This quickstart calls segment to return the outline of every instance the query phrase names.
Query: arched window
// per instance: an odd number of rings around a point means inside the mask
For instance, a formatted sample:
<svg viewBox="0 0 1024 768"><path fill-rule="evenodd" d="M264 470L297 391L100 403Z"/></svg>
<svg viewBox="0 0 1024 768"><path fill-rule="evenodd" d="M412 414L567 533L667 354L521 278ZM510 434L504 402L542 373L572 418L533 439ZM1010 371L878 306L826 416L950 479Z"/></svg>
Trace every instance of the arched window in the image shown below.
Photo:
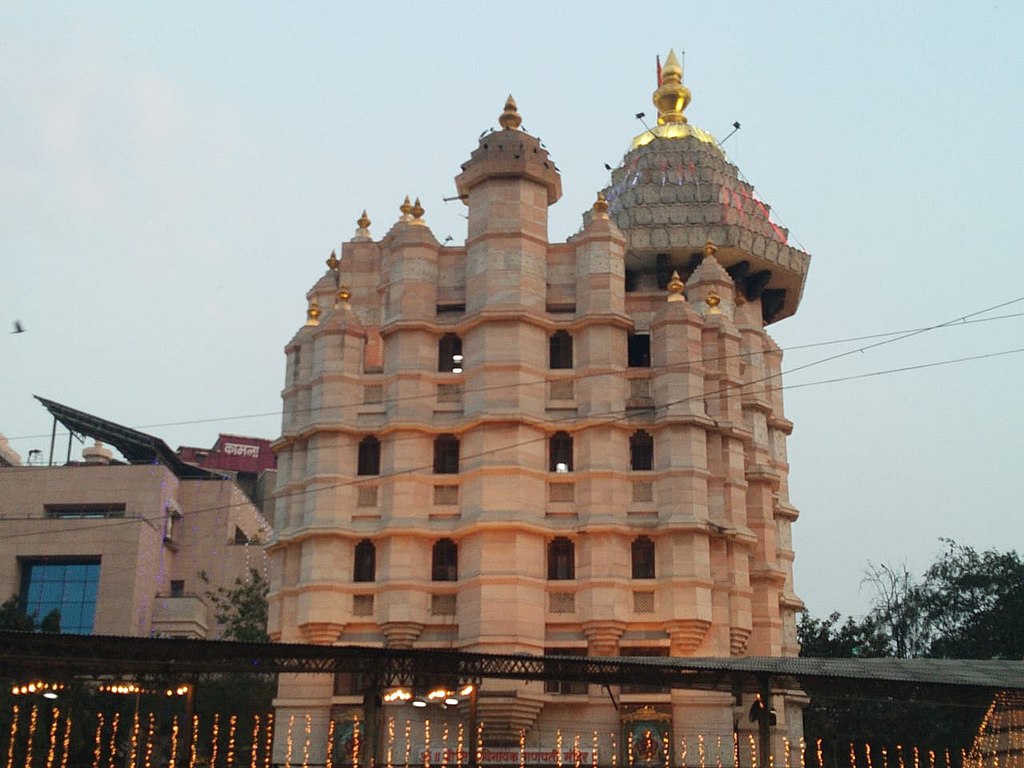
<svg viewBox="0 0 1024 768"><path fill-rule="evenodd" d="M358 450L357 475L380 475L380 442L375 436L366 436L359 443Z"/></svg>
<svg viewBox="0 0 1024 768"><path fill-rule="evenodd" d="M575 562L574 543L566 537L557 537L548 544L548 580L570 580L575 579Z"/></svg>
<svg viewBox="0 0 1024 768"><path fill-rule="evenodd" d="M457 556L457 545L450 539L445 538L437 541L433 546L432 555L432 581L456 581L458 577Z"/></svg>
<svg viewBox="0 0 1024 768"><path fill-rule="evenodd" d="M454 435L439 435L434 442L434 474L455 474L459 472L459 441Z"/></svg>
<svg viewBox="0 0 1024 768"><path fill-rule="evenodd" d="M364 539L357 544L355 548L354 559L354 570L353 581L358 582L375 582L375 545L370 541Z"/></svg>
<svg viewBox="0 0 1024 768"><path fill-rule="evenodd" d="M637 579L655 579L655 550L654 543L648 536L640 536L633 541L631 546L632 578Z"/></svg>
<svg viewBox="0 0 1024 768"><path fill-rule="evenodd" d="M573 439L571 435L565 432L557 432L550 437L549 444L549 471L556 472L568 472L573 471Z"/></svg>
<svg viewBox="0 0 1024 768"><path fill-rule="evenodd" d="M462 341L460 337L452 333L448 333L441 337L438 346L438 372L451 372L460 373L462 369Z"/></svg>
<svg viewBox="0 0 1024 768"><path fill-rule="evenodd" d="M568 332L561 330L553 334L549 340L549 367L552 369L571 369L573 366L573 338Z"/></svg>
<svg viewBox="0 0 1024 768"><path fill-rule="evenodd" d="M653 439L651 435L645 431L641 430L633 433L630 438L630 462L631 470L636 471L647 471L653 469Z"/></svg>

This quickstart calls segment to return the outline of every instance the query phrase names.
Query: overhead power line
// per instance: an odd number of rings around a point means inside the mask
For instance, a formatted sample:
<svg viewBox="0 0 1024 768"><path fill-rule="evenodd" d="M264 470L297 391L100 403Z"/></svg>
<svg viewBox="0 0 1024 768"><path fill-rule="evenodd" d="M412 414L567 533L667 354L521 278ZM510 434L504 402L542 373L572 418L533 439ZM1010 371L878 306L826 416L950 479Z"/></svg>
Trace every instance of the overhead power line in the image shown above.
<svg viewBox="0 0 1024 768"><path fill-rule="evenodd" d="M1024 312L1012 313L990 317L977 317L1000 308L1024 301L1024 296L937 325L918 327L788 346L779 349L784 353L813 348L882 339L886 341L842 353L824 360L814 361L814 365L851 354L862 353L877 346L915 336L925 332L959 327L981 323L1024 317ZM136 425L134 429L148 429L194 425L283 416L283 411L278 409L273 411ZM680 367L716 362L749 356L750 352L741 352L736 354L705 357L670 366L660 367L660 371L670 371ZM496 391L516 387L548 384L546 378L527 384L516 382L466 388L462 394ZM334 406L323 406L292 410L289 414L301 414L361 405L362 401L353 401ZM388 400L392 403L431 399L436 396L432 394L410 395ZM582 372L559 379L577 381L596 375L608 375L603 372ZM50 433L7 437L8 441L50 438ZM800 367L785 372L786 375L804 368ZM68 433L57 433L63 437Z"/></svg>
<svg viewBox="0 0 1024 768"><path fill-rule="evenodd" d="M803 383L771 387L770 391L805 388L945 366L1024 353L1024 347L997 352L887 369ZM359 476L355 479L309 488L303 488L276 495L274 500L369 483L376 483L382 480L425 471L432 468L432 464L426 464L389 473L369 476ZM152 517L113 518L108 521L94 521L94 527L115 527L143 522L157 524L165 520L162 513ZM460 460L477 458L548 440L549 434L461 457ZM252 502L245 501L185 511L181 515L185 517L244 506ZM603 420L591 426L604 426L633 418L636 410L629 410L625 415ZM38 531L14 534L0 534L0 541L38 535ZM82 529L77 526L60 529L49 528L47 534L70 532ZM699 396L693 396L659 406L653 410L683 403L695 399ZM698 397L712 396L742 387L734 386L703 394ZM36 469L29 467L17 467L12 469Z"/></svg>

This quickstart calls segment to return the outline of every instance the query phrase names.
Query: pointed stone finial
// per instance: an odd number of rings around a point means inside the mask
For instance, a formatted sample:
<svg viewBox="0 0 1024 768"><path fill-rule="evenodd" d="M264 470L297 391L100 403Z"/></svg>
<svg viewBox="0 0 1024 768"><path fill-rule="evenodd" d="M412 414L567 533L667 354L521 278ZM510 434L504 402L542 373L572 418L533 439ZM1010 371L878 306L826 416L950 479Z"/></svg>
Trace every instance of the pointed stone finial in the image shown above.
<svg viewBox="0 0 1024 768"><path fill-rule="evenodd" d="M705 257L714 257L717 252L717 248L714 244L712 240L708 239L703 247L703 253Z"/></svg>
<svg viewBox="0 0 1024 768"><path fill-rule="evenodd" d="M364 241L371 240L372 238L369 228L371 224L371 221L368 217L365 208L357 222L357 229L353 241Z"/></svg>
<svg viewBox="0 0 1024 768"><path fill-rule="evenodd" d="M510 93L505 103L503 112L499 117L499 123L502 128L506 130L517 130L521 124L522 120L517 110L517 104Z"/></svg>
<svg viewBox="0 0 1024 768"><path fill-rule="evenodd" d="M319 325L319 319L322 313L319 305L316 299L314 298L310 300L307 310L307 317L306 326L314 326Z"/></svg>
<svg viewBox="0 0 1024 768"><path fill-rule="evenodd" d="M601 219L609 219L608 215L609 205L603 193L599 191L595 201L592 206L592 210L594 214L594 218Z"/></svg>
<svg viewBox="0 0 1024 768"><path fill-rule="evenodd" d="M407 195L399 209L401 213L400 221L404 221L407 222L411 220L412 205L409 196Z"/></svg>
<svg viewBox="0 0 1024 768"><path fill-rule="evenodd" d="M716 291L712 288L705 298L705 302L708 307L708 314L720 314L721 312L719 306L721 302L721 299Z"/></svg>
<svg viewBox="0 0 1024 768"><path fill-rule="evenodd" d="M665 63L661 71L661 81L653 96L653 102L658 110L658 125L677 123L686 124L687 120L683 113L691 99L691 91L682 84L683 71L674 50L670 50Z"/></svg>
<svg viewBox="0 0 1024 768"><path fill-rule="evenodd" d="M337 272L339 268L339 259L337 258L336 251L332 250L332 251L325 263L329 268L333 272Z"/></svg>
<svg viewBox="0 0 1024 768"><path fill-rule="evenodd" d="M420 202L420 199L417 197L411 209L411 213L414 219L414 223L422 223L422 218L425 212L425 211Z"/></svg>
<svg viewBox="0 0 1024 768"><path fill-rule="evenodd" d="M667 287L669 294L666 301L673 302L685 301L685 297L684 293L685 285L681 279L678 272L674 270Z"/></svg>

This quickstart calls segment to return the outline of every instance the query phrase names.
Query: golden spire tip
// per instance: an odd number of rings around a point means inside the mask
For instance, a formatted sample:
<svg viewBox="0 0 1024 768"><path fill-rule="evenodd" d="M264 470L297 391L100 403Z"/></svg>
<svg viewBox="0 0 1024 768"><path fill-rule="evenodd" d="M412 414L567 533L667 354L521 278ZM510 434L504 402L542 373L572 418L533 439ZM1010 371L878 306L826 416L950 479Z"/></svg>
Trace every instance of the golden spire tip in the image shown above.
<svg viewBox="0 0 1024 768"><path fill-rule="evenodd" d="M506 130L514 130L518 129L522 121L521 117L518 113L516 101L510 93L504 105L504 111L499 117L499 123L502 128Z"/></svg>

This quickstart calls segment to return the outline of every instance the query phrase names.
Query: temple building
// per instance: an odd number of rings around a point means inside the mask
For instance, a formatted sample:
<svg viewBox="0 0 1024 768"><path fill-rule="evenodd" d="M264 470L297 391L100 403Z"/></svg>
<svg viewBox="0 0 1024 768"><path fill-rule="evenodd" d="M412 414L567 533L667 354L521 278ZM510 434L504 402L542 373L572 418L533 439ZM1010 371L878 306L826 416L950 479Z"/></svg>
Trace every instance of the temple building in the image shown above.
<svg viewBox="0 0 1024 768"><path fill-rule="evenodd" d="M561 176L539 139L523 132L516 102L509 96L496 129L483 135L454 181L468 212L468 236L463 244L440 244L420 203L407 200L381 240L373 239L367 214L308 294L307 320L288 344L271 562L270 635L277 641L508 653L607 656L792 656L798 653L790 528L798 513L789 500L786 440L793 426L784 414L780 375L782 354L765 327L797 312L810 257L795 247L711 135L691 125L684 113L691 97L674 52L658 76L657 125L636 138L570 239L552 243L548 237L548 208L561 197ZM750 697L720 692L483 680L475 701L488 745L569 750L572 731L584 732L584 747L599 749L602 765L636 745L624 725L646 717L678 761L680 748L726 750L725 762L756 733ZM312 712L311 729L318 734L361 703L357 678L282 677L277 701L278 723ZM435 746L459 707L434 712L395 703L383 710L424 748L423 720L433 721ZM797 744L801 734L802 693L784 690L773 697L773 739Z"/></svg>

